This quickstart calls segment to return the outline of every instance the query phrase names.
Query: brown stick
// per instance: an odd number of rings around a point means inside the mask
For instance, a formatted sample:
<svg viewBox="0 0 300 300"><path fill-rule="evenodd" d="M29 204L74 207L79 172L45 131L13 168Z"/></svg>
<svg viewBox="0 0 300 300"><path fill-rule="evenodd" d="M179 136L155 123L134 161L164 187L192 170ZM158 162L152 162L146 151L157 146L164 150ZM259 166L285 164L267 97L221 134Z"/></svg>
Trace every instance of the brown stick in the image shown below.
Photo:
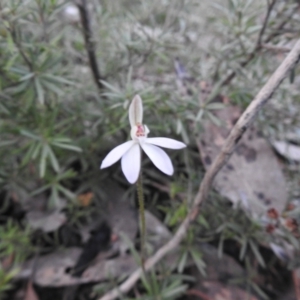
<svg viewBox="0 0 300 300"><path fill-rule="evenodd" d="M258 113L269 99L280 84L287 76L290 70L294 68L300 58L300 40L298 40L294 47L253 100L233 128L230 134L227 138L220 152L205 175L202 181L198 192L196 196L191 210L178 229L172 239L163 246L151 257L146 261L144 267L146 271L150 270L158 262L168 253L177 247L186 235L190 223L197 217L201 203L206 199L214 178L227 161L233 152L236 145L246 130L252 123ZM142 268L139 268L128 277L129 278L119 286L110 291L98 300L112 300L129 291L141 277L142 273Z"/></svg>
<svg viewBox="0 0 300 300"><path fill-rule="evenodd" d="M264 49L276 52L287 52L291 51L291 48L290 47L282 46L275 45L269 44L262 44L262 46Z"/></svg>
<svg viewBox="0 0 300 300"><path fill-rule="evenodd" d="M88 11L87 5L87 1L85 0L77 0L76 3L80 13L82 27L85 43L85 47L88 55L89 63L92 73L95 82L98 88L101 89L103 88L101 81L103 78L100 73L95 53L95 49L96 49L94 40L93 39L92 31L90 25L90 17Z"/></svg>
<svg viewBox="0 0 300 300"><path fill-rule="evenodd" d="M261 45L263 36L267 27L267 26L271 12L276 2L276 0L272 0L270 4L268 4L267 12L265 17L264 20L261 30L260 30L256 44L256 48L260 47Z"/></svg>

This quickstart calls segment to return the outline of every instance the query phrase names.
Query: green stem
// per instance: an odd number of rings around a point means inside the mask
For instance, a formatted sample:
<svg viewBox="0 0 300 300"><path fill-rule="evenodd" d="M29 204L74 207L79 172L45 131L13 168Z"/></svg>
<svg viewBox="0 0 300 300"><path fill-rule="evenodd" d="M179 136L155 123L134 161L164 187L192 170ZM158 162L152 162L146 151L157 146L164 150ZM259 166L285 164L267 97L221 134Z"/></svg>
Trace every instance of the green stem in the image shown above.
<svg viewBox="0 0 300 300"><path fill-rule="evenodd" d="M139 217L140 223L140 239L141 257L141 261L143 270L144 270L145 254L145 247L146 235L145 218L144 199L143 191L142 176L140 172L140 174L137 183L137 191L139 204L139 208L140 218Z"/></svg>

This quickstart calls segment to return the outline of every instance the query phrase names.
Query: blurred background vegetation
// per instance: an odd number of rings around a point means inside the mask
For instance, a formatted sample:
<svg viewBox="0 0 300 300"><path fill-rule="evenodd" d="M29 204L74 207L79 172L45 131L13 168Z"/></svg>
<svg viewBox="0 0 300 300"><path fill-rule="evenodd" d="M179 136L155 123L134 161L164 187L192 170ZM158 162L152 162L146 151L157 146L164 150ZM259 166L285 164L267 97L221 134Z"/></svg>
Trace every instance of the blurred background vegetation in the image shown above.
<svg viewBox="0 0 300 300"><path fill-rule="evenodd" d="M57 238L56 231L49 233L39 232L29 225L27 215L34 208L44 212L64 211L67 225L75 227L96 208L102 210L96 200L86 206L79 196L89 192L97 199L103 180L110 178L127 189L130 196L135 194L134 187L129 186L121 173L119 164L101 171L98 166L111 148L129 139L128 106L134 95L139 93L144 100L144 119L153 136L168 136L185 142L189 147L184 151L170 153L176 172L171 179L159 173L147 159L142 160L147 207L158 216L170 229L175 230L184 217L203 177L204 168L200 160L196 139L202 134L204 121L220 122L212 112L221 106L210 101L217 94L227 95L231 104L244 109L276 68L299 36L300 26L300 3L293 0L216 0L212 1L180 0L124 0L120 1L98 0L83 1L43 0L2 0L0 4L0 179L0 295L4 296L4 290L14 290L14 278L22 262L38 253L47 253L62 246L61 239ZM211 194L182 248L182 256L171 278L167 273L158 280L152 273L154 285L140 287L142 299L154 299L161 294L163 299L175 299L186 292L190 279L184 277L188 256L192 257L201 271L205 269L200 252L193 249L197 242L212 243L221 255L224 251L236 257L248 272L243 283L259 297L273 299L278 296L275 291L254 280L257 269L253 261L270 270L277 264L290 275L287 268L295 268L299 263L297 257L282 265L276 258L265 261L260 242L269 238L265 228L250 218L238 208L234 211L229 202L216 193ZM259 114L258 126L266 138L285 140L287 132L291 132L300 140L300 71L296 69L273 96L272 102ZM290 201L300 198L299 164L287 159L281 162L288 182ZM212 91L207 101L199 104L202 83L208 83ZM293 247L299 248L299 238L293 238ZM294 219L300 221L299 210ZM283 287L287 278L280 279ZM269 251L267 257L274 255Z"/></svg>

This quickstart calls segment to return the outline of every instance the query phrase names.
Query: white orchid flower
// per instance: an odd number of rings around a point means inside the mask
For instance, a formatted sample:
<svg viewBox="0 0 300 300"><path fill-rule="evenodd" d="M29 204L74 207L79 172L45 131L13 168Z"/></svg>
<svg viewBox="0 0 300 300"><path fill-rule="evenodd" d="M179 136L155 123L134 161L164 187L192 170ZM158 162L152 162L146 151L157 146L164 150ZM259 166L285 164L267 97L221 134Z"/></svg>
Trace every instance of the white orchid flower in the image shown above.
<svg viewBox="0 0 300 300"><path fill-rule="evenodd" d="M147 136L150 131L147 126L142 124L143 118L143 108L142 101L139 95L135 95L129 108L129 119L131 127L131 136L132 140L124 143L118 146L108 153L102 162L100 169L108 167L115 163L121 158L121 162L122 170L125 176L130 183L135 183L137 180L140 173L141 163L141 147L156 167L164 173L168 175L172 175L174 171L172 163L169 157L162 149L157 146L173 149L181 149L186 147L185 143L168 138L156 137L158 138L148 138Z"/></svg>

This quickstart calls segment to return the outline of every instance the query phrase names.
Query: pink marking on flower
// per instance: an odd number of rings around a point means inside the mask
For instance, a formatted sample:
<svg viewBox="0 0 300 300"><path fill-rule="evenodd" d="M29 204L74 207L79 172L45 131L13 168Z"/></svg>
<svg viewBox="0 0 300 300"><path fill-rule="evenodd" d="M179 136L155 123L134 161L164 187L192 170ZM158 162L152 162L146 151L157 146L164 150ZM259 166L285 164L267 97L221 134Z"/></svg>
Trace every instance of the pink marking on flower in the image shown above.
<svg viewBox="0 0 300 300"><path fill-rule="evenodd" d="M145 133L144 128L142 124L137 124L137 128L136 135L138 137L145 136Z"/></svg>

